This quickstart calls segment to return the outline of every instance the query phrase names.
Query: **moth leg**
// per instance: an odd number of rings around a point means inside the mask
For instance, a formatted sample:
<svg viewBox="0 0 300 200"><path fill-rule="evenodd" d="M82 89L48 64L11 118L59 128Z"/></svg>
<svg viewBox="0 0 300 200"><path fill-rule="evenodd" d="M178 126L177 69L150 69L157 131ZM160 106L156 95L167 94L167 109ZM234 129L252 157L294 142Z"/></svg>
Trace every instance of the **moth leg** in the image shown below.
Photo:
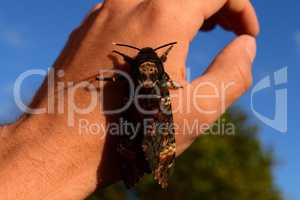
<svg viewBox="0 0 300 200"><path fill-rule="evenodd" d="M103 83L106 82L117 83L115 82L120 81L124 79L124 77L118 74L115 74L111 76L103 76L99 75L95 76L94 77L89 79L90 80L85 80L90 82L91 85L93 81L94 82L97 81L97 83L96 84L92 84L94 85L96 90L98 90L102 88L103 87ZM86 89L89 90L89 86L87 86Z"/></svg>
<svg viewBox="0 0 300 200"><path fill-rule="evenodd" d="M175 81L174 80L170 80L166 83L168 84L168 88L171 89L179 89L183 88L183 86Z"/></svg>
<svg viewBox="0 0 300 200"><path fill-rule="evenodd" d="M183 88L183 86L170 78L170 77L166 72L165 74L165 78L167 82L167 85L169 89L178 89Z"/></svg>
<svg viewBox="0 0 300 200"><path fill-rule="evenodd" d="M160 58L163 63L166 62L167 58L168 55L174 46L175 45L171 45L160 57Z"/></svg>
<svg viewBox="0 0 300 200"><path fill-rule="evenodd" d="M114 75L110 77L103 77L97 76L96 79L98 81L108 81L115 82L120 79L120 75Z"/></svg>
<svg viewBox="0 0 300 200"><path fill-rule="evenodd" d="M108 77L101 76L98 74L94 74L96 75L93 75L89 77L79 80L74 82L73 85L76 85L83 82L87 82L91 84L96 81L110 81L115 82L121 78L118 77L120 77L119 75L115 75ZM89 89L89 85L85 87L85 89ZM70 87L67 87L63 89L67 89ZM97 88L98 90L98 87Z"/></svg>

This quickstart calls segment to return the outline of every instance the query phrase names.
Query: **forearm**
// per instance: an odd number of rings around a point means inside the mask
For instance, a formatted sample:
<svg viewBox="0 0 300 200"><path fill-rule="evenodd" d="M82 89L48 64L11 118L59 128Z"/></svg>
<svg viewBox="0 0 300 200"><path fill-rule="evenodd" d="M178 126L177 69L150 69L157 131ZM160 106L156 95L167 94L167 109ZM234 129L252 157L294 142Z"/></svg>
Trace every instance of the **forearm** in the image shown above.
<svg viewBox="0 0 300 200"><path fill-rule="evenodd" d="M0 142L0 199L28 199L32 200L37 199L83 199L97 187L97 169L101 159L101 153L103 144L95 146L89 145L87 138L81 138L71 133L72 130L65 130L68 134L63 133L60 127L45 127L41 130L38 124L43 124L45 123L32 121L28 119L16 128L16 126L2 127ZM34 118L39 119L43 117L38 116Z"/></svg>

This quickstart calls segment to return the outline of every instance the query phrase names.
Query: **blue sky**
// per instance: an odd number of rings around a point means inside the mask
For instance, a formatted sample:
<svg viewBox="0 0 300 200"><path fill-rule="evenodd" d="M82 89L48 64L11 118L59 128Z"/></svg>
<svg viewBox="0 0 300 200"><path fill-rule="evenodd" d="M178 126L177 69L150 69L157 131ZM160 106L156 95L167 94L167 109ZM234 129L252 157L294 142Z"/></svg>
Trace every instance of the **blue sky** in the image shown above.
<svg viewBox="0 0 300 200"><path fill-rule="evenodd" d="M250 91L235 104L246 110L252 121L258 124L261 130L260 137L266 149L272 148L277 158L278 163L274 171L276 182L283 191L287 199L300 199L299 182L300 177L299 172L300 163L299 156L300 150L299 145L300 137L297 126L299 122L299 102L297 98L299 94L299 82L296 76L300 74L300 25L299 18L300 2L296 0L283 1L269 1L253 0L254 6L256 7L261 24L261 33L258 39L258 54L253 68L254 76L254 87L262 79L267 76L271 77L272 87L267 88L256 95L254 99L254 108L263 115L273 118L275 114L275 90L288 88L288 133L281 133L260 121L250 108ZM38 1L34 0L20 1L13 0L7 1L1 0L0 15L0 64L2 72L0 76L0 122L12 122L19 114L13 101L12 90L14 81L19 74L29 69L46 69L51 66L58 55L72 29L78 25L87 12L98 1L94 0L80 0L74 1L68 0L54 1ZM193 78L200 74L210 62L220 48L224 47L234 36L218 29L211 33L199 35L192 44L187 66L191 68ZM23 97L28 103L43 79L41 76L27 80L23 86ZM288 66L288 83L274 87L273 72Z"/></svg>

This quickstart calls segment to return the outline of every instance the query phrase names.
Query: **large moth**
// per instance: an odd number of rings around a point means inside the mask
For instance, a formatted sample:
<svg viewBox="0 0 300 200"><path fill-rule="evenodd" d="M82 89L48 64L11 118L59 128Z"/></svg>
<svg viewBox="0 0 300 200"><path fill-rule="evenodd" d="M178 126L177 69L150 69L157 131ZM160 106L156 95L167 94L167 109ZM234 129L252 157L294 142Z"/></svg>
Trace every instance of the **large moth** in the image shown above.
<svg viewBox="0 0 300 200"><path fill-rule="evenodd" d="M121 160L121 166L120 166L122 178L127 187L134 186L145 173L152 173L155 179L163 188L167 187L169 177L174 166L176 152L175 137L171 102L169 89L177 89L182 87L171 79L164 69L164 65L171 50L176 42L163 45L157 48L146 47L141 49L133 46L122 44L115 44L115 45L129 48L137 50L138 54L133 58L118 51L112 51L121 56L130 67L130 77L132 78L136 92L134 97L143 96L146 98L139 98L136 105L135 102L121 115L127 123L131 123L139 127L136 137L132 138L133 133L131 133L121 136L118 150ZM104 80L119 81L124 80L119 76L115 76L109 79ZM157 54L157 50L167 48L161 55Z"/></svg>

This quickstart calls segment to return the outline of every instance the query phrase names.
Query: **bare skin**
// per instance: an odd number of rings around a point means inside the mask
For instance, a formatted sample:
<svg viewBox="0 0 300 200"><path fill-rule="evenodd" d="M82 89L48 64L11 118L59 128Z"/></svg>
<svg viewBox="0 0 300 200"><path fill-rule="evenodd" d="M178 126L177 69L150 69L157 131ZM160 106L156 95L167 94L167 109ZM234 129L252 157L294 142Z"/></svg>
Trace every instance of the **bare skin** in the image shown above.
<svg viewBox="0 0 300 200"><path fill-rule="evenodd" d="M101 67L122 68L124 63L121 57L110 55L114 47L111 42L119 42L134 45L138 47L156 47L165 43L177 41L178 45L171 52L166 63L166 70L174 80L182 84L184 88L176 91L172 91L172 95L180 95L172 100L173 108L181 108L174 115L174 121L179 127L176 133L177 155L181 154L200 134L199 132L185 133L183 129L183 118L190 124L197 120L204 124L211 124L234 102L248 89L252 81L251 66L254 59L256 50L255 37L259 31L259 27L255 12L249 1L245 0L213 0L207 1L179 0L107 0L94 8L78 28L72 33L66 46L54 65L55 70L64 69L65 75L58 81L77 81L96 74ZM57 113L36 115L25 115L14 124L0 127L0 199L83 199L96 189L120 180L115 146L116 138L108 135L102 137L105 133L94 135L87 132L79 134L78 119L85 119L92 123L106 124L117 119L112 116L107 116L97 108L87 114L76 114L75 125L71 127L67 125L67 113L61 114ZM221 51L202 76L190 83L185 80L185 63L190 42L201 27L209 31L214 24L220 24L225 28L238 34L237 38ZM48 103L47 92L48 88L45 82L35 97L31 105L32 108L45 108ZM112 92L107 93L108 107L114 107L120 103L122 87L112 85L107 88ZM77 91L75 98L76 104L85 107L90 101L87 91L83 89ZM226 84L232 83L222 97L206 98L196 98L190 95L211 95L217 92L222 92L221 83ZM195 106L193 100L204 110L215 110L209 114L201 112ZM214 88L207 86L199 88L198 86L208 81L218 87ZM134 56L136 52L122 48L123 53ZM65 110L69 102L65 101ZM210 21L203 22L211 16Z"/></svg>

